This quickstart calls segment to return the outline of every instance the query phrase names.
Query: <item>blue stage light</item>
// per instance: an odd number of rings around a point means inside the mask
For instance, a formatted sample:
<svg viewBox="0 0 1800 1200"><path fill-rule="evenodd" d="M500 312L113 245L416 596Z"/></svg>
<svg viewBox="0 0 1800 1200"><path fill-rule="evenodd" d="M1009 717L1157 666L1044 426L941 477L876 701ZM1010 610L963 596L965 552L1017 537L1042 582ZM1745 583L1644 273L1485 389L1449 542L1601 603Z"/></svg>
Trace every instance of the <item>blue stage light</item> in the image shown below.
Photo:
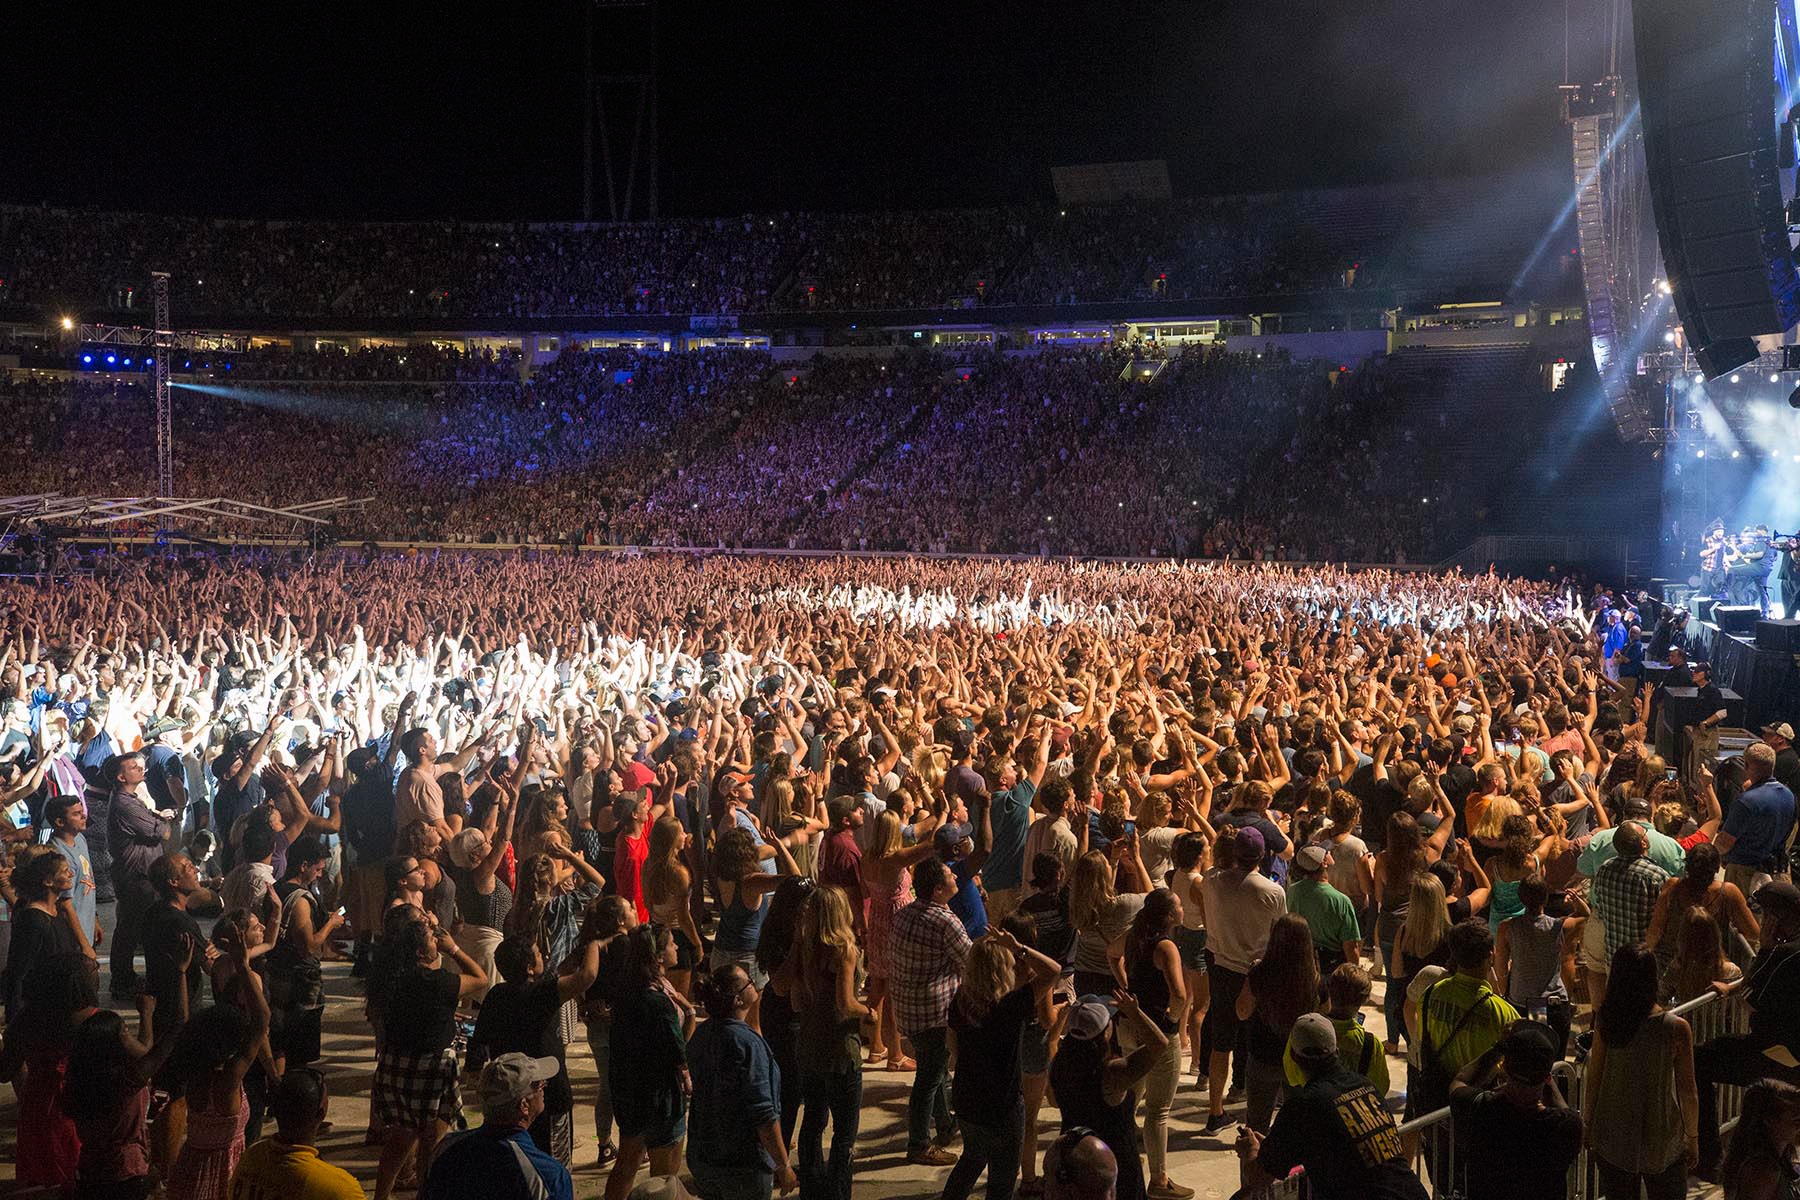
<svg viewBox="0 0 1800 1200"><path fill-rule="evenodd" d="M153 366L156 360L152 357L147 357L145 360L145 366Z"/></svg>
<svg viewBox="0 0 1800 1200"><path fill-rule="evenodd" d="M128 356L123 359L123 365L127 367L132 365L132 358Z"/></svg>
<svg viewBox="0 0 1800 1200"><path fill-rule="evenodd" d="M82 363L85 365L91 365L93 361L93 354L84 354L81 359Z"/></svg>
<svg viewBox="0 0 1800 1200"><path fill-rule="evenodd" d="M115 355L109 353L105 357L105 362L109 365L114 365L117 360Z"/></svg>

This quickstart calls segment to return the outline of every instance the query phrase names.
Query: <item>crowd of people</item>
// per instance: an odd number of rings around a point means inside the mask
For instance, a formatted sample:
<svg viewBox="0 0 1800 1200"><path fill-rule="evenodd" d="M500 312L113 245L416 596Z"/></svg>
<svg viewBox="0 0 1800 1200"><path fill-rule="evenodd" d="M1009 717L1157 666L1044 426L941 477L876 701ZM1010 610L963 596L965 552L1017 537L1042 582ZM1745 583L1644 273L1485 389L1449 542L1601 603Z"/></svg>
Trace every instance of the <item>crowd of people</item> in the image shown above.
<svg viewBox="0 0 1800 1200"><path fill-rule="evenodd" d="M16 1180L86 1196L252 1197L360 1195L315 1149L331 1092L368 1090L377 1200L416 1185L422 1197L571 1196L579 1126L591 1125L608 1200L625 1200L647 1163L659 1195L849 1197L873 1135L863 1128L865 1072L911 1075L898 1149L953 1196L1179 1200L1194 1193L1170 1162L1170 1114L1193 1113L1249 1194L1302 1168L1314 1197L1405 1197L1562 1197L1571 1161L1586 1146L1608 1197L1682 1195L1690 1173L1723 1180L1729 1200L1788 1195L1800 1122L1800 1015L1783 972L1800 955L1800 892L1786 879L1800 761L1782 724L1737 757L1671 770L1644 736L1651 691L1619 671L1610 627L1637 614L1602 591L1498 578L1273 567L562 556L264 557L246 553L150 559L107 554L58 583L0 579L0 779L8 911L0 1071L17 1095ZM362 980L376 1061L344 1061L320 1036L337 959ZM1746 1034L1699 1043L1678 1002L1742 987L1752 1014ZM1395 1124L1449 1106L1458 1149ZM1718 1084L1749 1085L1726 1146L1713 1108ZM578 1092L567 1064L587 1054L599 1087ZM1568 1062L1583 1066L1577 1105L1562 1091ZM1387 1060L1406 1056L1403 1103Z"/></svg>
<svg viewBox="0 0 1800 1200"><path fill-rule="evenodd" d="M1399 373L1407 351L1342 372L1249 349L1188 350L1145 378L1127 349L946 356L912 351L781 365L759 350L713 350L683 355L572 349L525 377L509 358L461 357L447 351L262 352L209 383L175 392L175 494L223 497L271 506L342 495L369 501L332 530L338 537L802 549L1125 555L1379 562L1430 561L1466 543L1518 437L1548 396L1523 368L1503 404L1476 406L1448 430L1446 396ZM0 436L12 492L142 496L155 486L148 385L22 373L0 389L15 419ZM1472 480L1460 447L1482 441L1496 470Z"/></svg>
<svg viewBox="0 0 1800 1200"><path fill-rule="evenodd" d="M1346 269L1383 249L1348 235L1335 241L1309 222L1303 196L1188 199L1082 209L1040 207L912 213L790 213L597 224L218 220L12 206L0 207L0 300L84 313L147 307L149 269L170 271L172 301L182 313L240 317L441 318L901 309L1271 294L1345 288Z"/></svg>

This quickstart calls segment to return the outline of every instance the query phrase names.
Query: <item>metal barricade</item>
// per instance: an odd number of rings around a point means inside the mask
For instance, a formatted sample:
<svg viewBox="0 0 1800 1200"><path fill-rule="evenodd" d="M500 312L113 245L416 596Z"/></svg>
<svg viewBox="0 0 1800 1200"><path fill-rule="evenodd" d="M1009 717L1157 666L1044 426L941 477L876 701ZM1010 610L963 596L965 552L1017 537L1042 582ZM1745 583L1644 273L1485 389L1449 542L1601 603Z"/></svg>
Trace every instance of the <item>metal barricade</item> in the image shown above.
<svg viewBox="0 0 1800 1200"><path fill-rule="evenodd" d="M1465 1181L1460 1177L1455 1123L1449 1106L1402 1123L1399 1127L1411 1167L1428 1189L1434 1200L1459 1200L1466 1192ZM1715 1037L1747 1032L1749 1009L1740 988L1721 996L1713 991L1670 1011L1691 1023L1696 1048ZM1598 1171L1591 1154L1584 1148L1570 1168L1567 1187L1570 1200L1599 1200ZM1563 1061L1552 1070L1569 1106L1579 1112L1584 1100L1585 1062ZM1721 1133L1734 1128L1741 1110L1743 1088L1733 1085L1719 1085L1718 1109ZM1269 1186L1255 1200L1303 1200L1308 1195L1303 1172L1298 1172Z"/></svg>

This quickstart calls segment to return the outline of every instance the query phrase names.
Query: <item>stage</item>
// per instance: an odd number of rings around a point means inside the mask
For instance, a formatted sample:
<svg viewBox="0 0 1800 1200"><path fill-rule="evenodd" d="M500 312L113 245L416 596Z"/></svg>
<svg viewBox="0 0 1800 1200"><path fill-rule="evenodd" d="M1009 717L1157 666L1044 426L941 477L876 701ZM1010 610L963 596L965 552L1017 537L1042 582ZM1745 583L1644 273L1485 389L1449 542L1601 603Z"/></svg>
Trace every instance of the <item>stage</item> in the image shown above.
<svg viewBox="0 0 1800 1200"><path fill-rule="evenodd" d="M1712 606L1706 599L1686 598L1685 608L1690 615L1682 641L1691 662L1710 662L1714 681L1721 690L1743 698L1743 726L1753 731L1772 721L1793 720L1800 711L1800 635L1800 626L1793 622L1764 620L1755 621L1748 632L1727 630L1712 618ZM1667 606L1659 599L1647 597L1640 606L1646 640Z"/></svg>

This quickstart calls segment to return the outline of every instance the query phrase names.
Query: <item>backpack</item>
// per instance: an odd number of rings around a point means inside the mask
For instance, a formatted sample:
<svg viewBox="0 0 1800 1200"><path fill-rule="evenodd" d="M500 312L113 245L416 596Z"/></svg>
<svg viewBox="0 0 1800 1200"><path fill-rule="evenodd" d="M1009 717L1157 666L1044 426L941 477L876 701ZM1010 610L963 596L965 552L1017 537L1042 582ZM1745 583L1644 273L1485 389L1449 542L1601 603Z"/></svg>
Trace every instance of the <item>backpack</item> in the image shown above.
<svg viewBox="0 0 1800 1200"><path fill-rule="evenodd" d="M1442 1052L1487 1003L1487 997L1483 996L1465 1012L1441 1043L1434 1046L1430 1034L1430 1026L1427 1020L1433 993L1446 980L1440 980L1429 987L1420 1001L1421 1046L1419 1071L1409 1079L1409 1091L1413 1103L1409 1106L1414 1114L1421 1117L1448 1105L1454 1073L1442 1063Z"/></svg>

